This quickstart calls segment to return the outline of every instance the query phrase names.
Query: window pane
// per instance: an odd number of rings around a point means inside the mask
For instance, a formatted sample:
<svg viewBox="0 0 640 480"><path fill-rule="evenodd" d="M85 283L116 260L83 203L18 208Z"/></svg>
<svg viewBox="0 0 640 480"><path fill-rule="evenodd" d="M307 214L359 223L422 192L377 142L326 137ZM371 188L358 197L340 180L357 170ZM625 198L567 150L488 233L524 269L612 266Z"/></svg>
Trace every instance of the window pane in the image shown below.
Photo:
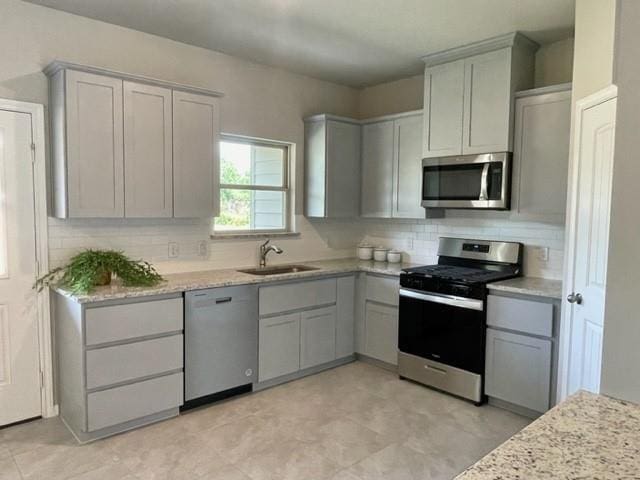
<svg viewBox="0 0 640 480"><path fill-rule="evenodd" d="M221 184L272 186L284 186L284 166L286 159L286 149L274 146L253 145L223 140L220 144L221 170Z"/></svg>
<svg viewBox="0 0 640 480"><path fill-rule="evenodd" d="M221 189L221 215L215 219L214 226L216 231L282 230L286 228L286 207L285 192L275 191L263 191L228 189Z"/></svg>

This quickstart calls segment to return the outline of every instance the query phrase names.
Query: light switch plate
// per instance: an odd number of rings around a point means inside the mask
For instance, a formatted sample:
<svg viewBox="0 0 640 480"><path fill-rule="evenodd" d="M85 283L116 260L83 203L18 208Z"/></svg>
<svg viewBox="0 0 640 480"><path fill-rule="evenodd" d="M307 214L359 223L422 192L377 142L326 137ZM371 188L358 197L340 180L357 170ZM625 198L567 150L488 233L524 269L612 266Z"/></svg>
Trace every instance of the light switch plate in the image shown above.
<svg viewBox="0 0 640 480"><path fill-rule="evenodd" d="M198 255L201 257L206 257L208 253L208 248L207 241L205 240L201 240L198 244Z"/></svg>
<svg viewBox="0 0 640 480"><path fill-rule="evenodd" d="M539 261L543 262L547 262L549 259L549 248L547 247L538 247L537 250L537 257Z"/></svg>
<svg viewBox="0 0 640 480"><path fill-rule="evenodd" d="M169 242L168 247L168 257L171 258L175 258L179 257L179 246L177 242Z"/></svg>

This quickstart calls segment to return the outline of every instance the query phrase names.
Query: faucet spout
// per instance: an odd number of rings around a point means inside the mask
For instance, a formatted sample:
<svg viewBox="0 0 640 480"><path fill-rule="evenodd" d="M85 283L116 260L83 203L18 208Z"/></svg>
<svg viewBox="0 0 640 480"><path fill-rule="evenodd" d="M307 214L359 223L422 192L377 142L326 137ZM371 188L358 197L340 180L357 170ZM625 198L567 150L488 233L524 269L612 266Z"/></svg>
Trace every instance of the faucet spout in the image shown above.
<svg viewBox="0 0 640 480"><path fill-rule="evenodd" d="M268 253L272 251L278 254L282 254L283 250L275 245L269 245L270 241L268 238L260 247L260 267L265 269L266 265L266 260Z"/></svg>

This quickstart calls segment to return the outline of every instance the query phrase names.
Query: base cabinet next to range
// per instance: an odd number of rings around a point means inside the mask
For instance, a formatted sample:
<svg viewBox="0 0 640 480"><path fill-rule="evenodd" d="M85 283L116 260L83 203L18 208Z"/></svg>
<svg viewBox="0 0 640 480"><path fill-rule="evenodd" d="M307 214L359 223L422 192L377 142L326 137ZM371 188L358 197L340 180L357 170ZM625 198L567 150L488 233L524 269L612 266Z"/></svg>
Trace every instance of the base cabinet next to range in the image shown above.
<svg viewBox="0 0 640 480"><path fill-rule="evenodd" d="M56 293L54 297L57 365L57 388L61 416L80 442L89 441L177 415L184 398L183 375L183 300L181 294L130 301L82 304Z"/></svg>
<svg viewBox="0 0 640 480"><path fill-rule="evenodd" d="M356 350L360 355L377 360L391 366L397 365L399 282L398 277L390 277L368 274L361 274L358 287L356 322Z"/></svg>
<svg viewBox="0 0 640 480"><path fill-rule="evenodd" d="M521 412L533 416L547 411L555 402L555 387L557 348L557 339L554 333L558 331L557 321L559 309L558 302L550 299L518 296L492 295L487 298L487 321L485 375L485 393L492 399L496 399Z"/></svg>
<svg viewBox="0 0 640 480"><path fill-rule="evenodd" d="M259 361L258 382L278 383L280 379L287 380L289 376L305 370L324 365L343 359L351 359L353 355L353 329L355 276L343 277L304 281L261 287L259 297Z"/></svg>

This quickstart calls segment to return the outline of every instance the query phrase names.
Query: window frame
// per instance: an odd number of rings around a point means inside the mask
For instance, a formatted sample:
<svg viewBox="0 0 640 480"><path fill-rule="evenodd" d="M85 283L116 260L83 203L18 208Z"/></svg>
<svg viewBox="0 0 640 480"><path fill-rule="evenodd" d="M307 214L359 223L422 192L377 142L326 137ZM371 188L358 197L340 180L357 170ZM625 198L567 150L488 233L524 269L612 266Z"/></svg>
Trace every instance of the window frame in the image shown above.
<svg viewBox="0 0 640 480"><path fill-rule="evenodd" d="M248 184L226 184L221 182L221 168L217 171L219 183L217 195L220 197L222 189L283 192L285 205L283 210L284 220L284 227L280 229L256 229L222 230L215 230L215 218L213 219L211 229L211 238L236 237L263 237L271 235L296 235L293 230L292 209L291 167L293 144L286 142L225 133L221 133L219 139L219 146L223 142L260 146L280 149L283 153L283 169L282 174L283 182L282 186L272 186Z"/></svg>

